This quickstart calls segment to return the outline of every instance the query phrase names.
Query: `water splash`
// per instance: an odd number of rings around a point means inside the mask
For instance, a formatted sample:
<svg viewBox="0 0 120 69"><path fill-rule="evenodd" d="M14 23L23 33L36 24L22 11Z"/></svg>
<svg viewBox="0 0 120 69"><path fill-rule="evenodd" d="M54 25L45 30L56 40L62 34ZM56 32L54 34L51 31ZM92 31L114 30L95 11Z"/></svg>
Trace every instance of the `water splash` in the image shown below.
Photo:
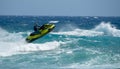
<svg viewBox="0 0 120 69"><path fill-rule="evenodd" d="M0 56L9 56L17 54L22 54L34 51L41 51L52 50L58 47L58 45L59 47L61 42L55 41L47 42L39 44L37 43L26 43L24 39L26 39L21 35L25 33L24 32L22 33L23 32L15 33L10 33L5 30L1 28L0 29L0 30L2 34L0 37L1 38L0 41Z"/></svg>
<svg viewBox="0 0 120 69"><path fill-rule="evenodd" d="M103 22L97 26L93 29L94 31L103 32L105 36L106 35L118 37L120 37L120 30L116 29L116 27L111 24L110 23L110 22L107 23Z"/></svg>

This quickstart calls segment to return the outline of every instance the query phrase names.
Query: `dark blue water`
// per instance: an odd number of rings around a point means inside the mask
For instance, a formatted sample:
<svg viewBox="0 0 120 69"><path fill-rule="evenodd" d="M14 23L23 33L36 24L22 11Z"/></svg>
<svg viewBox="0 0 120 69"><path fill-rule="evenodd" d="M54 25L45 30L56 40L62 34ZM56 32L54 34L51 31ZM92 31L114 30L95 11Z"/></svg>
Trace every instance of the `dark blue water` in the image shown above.
<svg viewBox="0 0 120 69"><path fill-rule="evenodd" d="M0 34L1 32L0 39L0 68L3 69L33 69L56 68L54 69L63 68L73 68L86 69L90 68L95 69L106 69L120 68L120 21L120 17L91 17L87 16L85 17L55 16L0 16ZM50 22L55 23L56 27L53 31L41 38L37 40L32 43L26 43L25 39L32 31L33 33L33 27L34 23L38 23L40 25L47 23L52 23Z"/></svg>

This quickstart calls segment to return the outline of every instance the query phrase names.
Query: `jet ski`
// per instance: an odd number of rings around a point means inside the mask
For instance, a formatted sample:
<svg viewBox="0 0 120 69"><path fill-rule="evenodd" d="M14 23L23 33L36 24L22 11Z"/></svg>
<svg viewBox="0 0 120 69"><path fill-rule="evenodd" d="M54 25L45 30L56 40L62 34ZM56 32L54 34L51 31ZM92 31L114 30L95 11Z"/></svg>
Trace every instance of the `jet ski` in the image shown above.
<svg viewBox="0 0 120 69"><path fill-rule="evenodd" d="M55 28L55 25L51 23L47 24L45 24L42 26L41 27L45 26L43 27L45 28L40 28L37 32L33 32L26 38L26 42L28 42L29 43L34 41L37 40L37 39L42 37L43 36L44 36L50 32Z"/></svg>

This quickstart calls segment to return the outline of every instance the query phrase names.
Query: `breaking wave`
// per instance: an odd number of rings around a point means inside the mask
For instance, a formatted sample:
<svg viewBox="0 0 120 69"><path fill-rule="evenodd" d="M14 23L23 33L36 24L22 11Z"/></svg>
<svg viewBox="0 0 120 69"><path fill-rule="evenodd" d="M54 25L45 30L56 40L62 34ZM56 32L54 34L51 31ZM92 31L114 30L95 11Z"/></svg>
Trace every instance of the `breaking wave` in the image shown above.
<svg viewBox="0 0 120 69"><path fill-rule="evenodd" d="M89 30L80 29L76 29L72 31L66 31L54 32L51 34L58 34L65 35L69 35L82 36L103 36L104 35L116 37L120 37L120 31L118 28L117 30L115 26L114 26L108 22L109 23L102 22L94 28Z"/></svg>
<svg viewBox="0 0 120 69"><path fill-rule="evenodd" d="M56 48L60 45L61 42L55 41L47 42L39 44L37 43L26 43L24 39L26 39L22 36L24 33L25 32L14 33L10 33L5 30L1 28L0 29L0 30L2 34L0 37L1 38L0 41L0 56L9 56L17 54L22 54L34 51L41 51L52 50Z"/></svg>

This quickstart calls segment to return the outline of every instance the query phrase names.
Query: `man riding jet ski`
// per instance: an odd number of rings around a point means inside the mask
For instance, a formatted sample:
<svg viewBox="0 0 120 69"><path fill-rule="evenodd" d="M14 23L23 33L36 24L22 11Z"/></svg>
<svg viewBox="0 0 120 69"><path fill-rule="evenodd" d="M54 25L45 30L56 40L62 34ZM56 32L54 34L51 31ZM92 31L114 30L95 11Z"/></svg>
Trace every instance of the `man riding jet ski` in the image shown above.
<svg viewBox="0 0 120 69"><path fill-rule="evenodd" d="M31 33L26 39L27 42L31 42L45 35L54 29L55 25L50 23L46 24L44 24L41 26L40 26L36 23L35 22L34 28L34 32Z"/></svg>

